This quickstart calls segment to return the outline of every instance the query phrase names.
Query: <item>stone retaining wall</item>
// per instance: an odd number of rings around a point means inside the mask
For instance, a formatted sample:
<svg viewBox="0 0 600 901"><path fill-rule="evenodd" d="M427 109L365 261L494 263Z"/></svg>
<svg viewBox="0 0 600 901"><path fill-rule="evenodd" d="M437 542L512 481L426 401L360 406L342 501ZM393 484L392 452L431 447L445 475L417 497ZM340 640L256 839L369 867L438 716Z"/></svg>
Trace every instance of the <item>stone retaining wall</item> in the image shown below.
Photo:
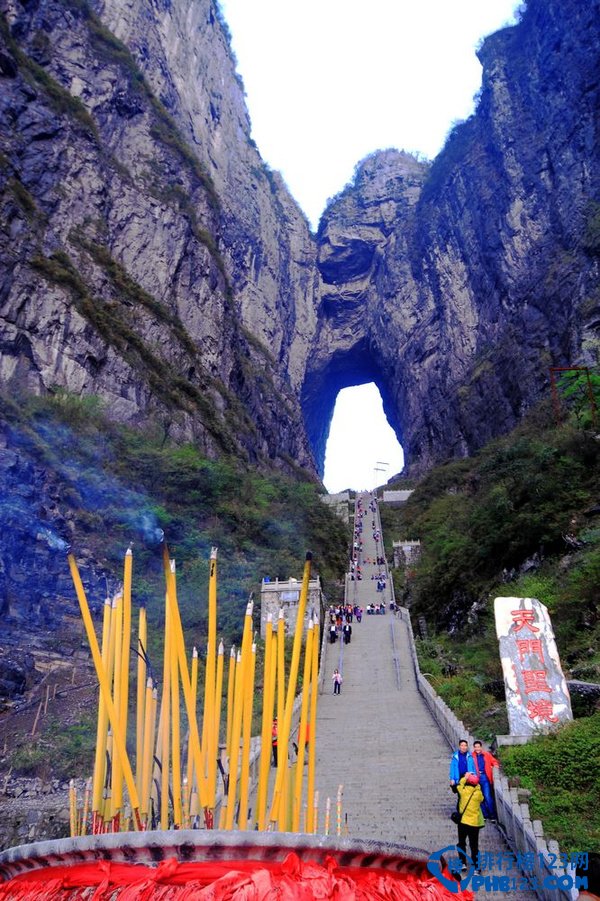
<svg viewBox="0 0 600 901"><path fill-rule="evenodd" d="M494 786L499 825L512 852L516 855L531 855L527 859L532 862L532 867L527 876L536 878L538 886L535 891L541 901L574 901L580 893L575 889L543 887L547 877L552 877L555 884L564 876L575 877L574 869L564 870L559 864L560 850L557 842L545 839L541 821L531 819L529 805L520 801L518 789L509 787L509 781L499 768L494 768ZM463 724L437 694L420 670L409 612L407 608L399 607L399 616L407 623L411 653L418 689L452 749L456 749L460 739L465 738L471 747L474 739Z"/></svg>

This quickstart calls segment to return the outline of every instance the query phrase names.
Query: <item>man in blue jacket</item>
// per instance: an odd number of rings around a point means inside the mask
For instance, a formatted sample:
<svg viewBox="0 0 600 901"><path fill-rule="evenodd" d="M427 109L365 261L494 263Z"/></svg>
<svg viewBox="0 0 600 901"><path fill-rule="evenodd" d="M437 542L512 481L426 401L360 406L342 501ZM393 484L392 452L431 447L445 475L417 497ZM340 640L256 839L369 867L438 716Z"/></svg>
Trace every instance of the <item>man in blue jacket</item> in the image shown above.
<svg viewBox="0 0 600 901"><path fill-rule="evenodd" d="M454 752L451 759L449 773L450 786L454 790L460 780L467 772L476 773L475 763L471 754L468 750L468 744L467 740L463 739L459 741L459 746L458 750Z"/></svg>

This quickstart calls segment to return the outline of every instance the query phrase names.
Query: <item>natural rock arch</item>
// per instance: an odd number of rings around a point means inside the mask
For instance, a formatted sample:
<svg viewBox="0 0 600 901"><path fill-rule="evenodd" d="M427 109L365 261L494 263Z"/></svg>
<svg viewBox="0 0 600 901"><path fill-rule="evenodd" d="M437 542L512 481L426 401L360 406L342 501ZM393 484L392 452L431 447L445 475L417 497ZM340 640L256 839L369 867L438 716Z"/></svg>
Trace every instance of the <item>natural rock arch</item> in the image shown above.
<svg viewBox="0 0 600 901"><path fill-rule="evenodd" d="M311 366L304 383L301 401L304 414L307 433L319 474L323 477L326 447L337 396L341 390L348 388L371 383L375 384L381 395L387 419L401 444L402 427L394 408L389 402L389 394L384 373L376 356L369 347L369 343L366 337L362 337L353 347L346 351L336 351L320 365ZM357 410L356 428L369 428L368 420L363 411ZM351 433L348 437L348 443L352 441Z"/></svg>

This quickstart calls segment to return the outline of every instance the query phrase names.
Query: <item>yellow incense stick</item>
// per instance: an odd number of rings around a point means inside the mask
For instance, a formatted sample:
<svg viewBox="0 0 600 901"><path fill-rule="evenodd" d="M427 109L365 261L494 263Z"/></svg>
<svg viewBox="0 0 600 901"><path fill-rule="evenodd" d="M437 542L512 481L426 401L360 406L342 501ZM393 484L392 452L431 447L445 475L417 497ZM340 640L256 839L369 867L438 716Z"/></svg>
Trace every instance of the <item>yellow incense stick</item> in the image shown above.
<svg viewBox="0 0 600 901"><path fill-rule="evenodd" d="M267 618L265 637L265 649L263 687L263 703L261 737L261 752L259 766L259 774L257 796L257 814L256 819L259 830L264 830L265 826L269 768L271 753L271 741L272 719L273 714L271 660L273 649L272 645L273 633L272 615L268 613Z"/></svg>
<svg viewBox="0 0 600 901"><path fill-rule="evenodd" d="M127 736L129 693L129 676L131 633L131 598L133 554L130 546L125 553L124 570L123 599L123 627L121 657L121 686L120 701L121 707L120 722L123 735Z"/></svg>
<svg viewBox="0 0 600 901"><path fill-rule="evenodd" d="M242 654L240 650L237 655L235 677L234 701L232 722L231 751L228 764L229 768L229 775L226 814L223 828L229 830L233 828L235 809L235 801L237 790L239 751L243 706L243 671Z"/></svg>
<svg viewBox="0 0 600 901"><path fill-rule="evenodd" d="M305 758L309 700L312 665L312 651L314 631L314 625L311 618L308 627L305 650L300 721L298 733L298 746L297 765L294 792L294 803L293 810L292 831L297 833L300 829L300 816L302 801L302 785L304 774L303 767Z"/></svg>
<svg viewBox="0 0 600 901"><path fill-rule="evenodd" d="M190 678L187 663L183 634L176 593L175 562L168 559L168 551L165 544L163 553L165 564L165 571L167 582L167 591L172 619L172 625L175 630L176 645L180 675L183 688L190 733L190 742L194 758L194 766L198 783L200 802L203 808L207 811L207 788L205 775L204 756L201 748L196 716L196 712L193 706Z"/></svg>
<svg viewBox="0 0 600 901"><path fill-rule="evenodd" d="M215 709L217 638L217 547L212 547L210 555L209 588L208 593L208 648L205 675L205 684L203 722L203 744L207 769L208 807L213 811L215 806L216 780L216 750L218 739L214 735L215 717Z"/></svg>
<svg viewBox="0 0 600 901"><path fill-rule="evenodd" d="M318 622L314 625L311 685L310 720L308 750L307 804L307 813L306 832L311 834L317 831L317 827L313 802L313 797L315 793L316 745L316 733L318 686L319 650L320 629Z"/></svg>
<svg viewBox="0 0 600 901"><path fill-rule="evenodd" d="M116 636L120 628L119 615L120 611L118 602L120 596L114 595L111 602L110 630L109 635L108 664L106 672L107 681L114 701L114 684ZM112 819L112 796L111 792L112 778L112 768L114 760L114 752L111 729L107 728L105 764L105 776L103 788L102 817L107 822Z"/></svg>
<svg viewBox="0 0 600 901"><path fill-rule="evenodd" d="M83 836L87 833L87 820L89 809L90 796L92 781L88 779L85 786L83 808L80 831L79 834Z"/></svg>
<svg viewBox="0 0 600 901"><path fill-rule="evenodd" d="M144 821L147 821L149 810L150 788L152 769L152 751L154 744L154 730L152 718L153 712L153 681L151 677L147 678L144 709L145 713L143 735L144 733L144 742L139 767L141 774L140 805L141 814Z"/></svg>
<svg viewBox="0 0 600 901"><path fill-rule="evenodd" d="M115 618L114 645L114 669L113 700L119 723L119 728L124 738L126 734L122 729L121 717L122 709L121 704L122 682L121 676L122 668L123 620L123 609L124 605L122 593L117 598ZM112 804L110 814L111 818L118 815L122 804L122 769L117 747L113 751L111 790Z"/></svg>
<svg viewBox="0 0 600 901"><path fill-rule="evenodd" d="M71 779L69 785L69 804L70 826L70 836L73 837L77 836L78 832L77 823L77 809L76 792L73 779Z"/></svg>
<svg viewBox="0 0 600 901"><path fill-rule="evenodd" d="M92 809L95 816L100 813L102 806L102 797L105 773L107 731L108 727L108 714L101 691L99 697L94 769L93 774ZM108 671L109 648L110 644L111 600L107 598L104 603L103 614L102 647L102 661L106 671Z"/></svg>
<svg viewBox="0 0 600 901"><path fill-rule="evenodd" d="M192 699L191 703L196 716L197 703L198 667L198 651L194 645L192 652L192 662L190 680L191 691ZM189 790L190 800L194 793L193 789L194 785L194 773L193 756L191 748L191 742L189 732L188 735L187 764L187 779Z"/></svg>
<svg viewBox="0 0 600 901"><path fill-rule="evenodd" d="M156 689L157 693L157 709L158 725L154 733L155 740L154 753L151 757L150 798L150 803L155 799L156 805L154 809L157 816L161 814L158 808L160 796L161 772L161 764L163 737L163 725L165 712L164 699L164 685L160 700L158 696L158 688Z"/></svg>
<svg viewBox="0 0 600 901"><path fill-rule="evenodd" d="M169 827L170 743L171 675L171 616L169 599L167 591L165 614L165 627L163 669L163 677L161 755L161 798L160 817L161 829L166 831Z"/></svg>
<svg viewBox="0 0 600 901"><path fill-rule="evenodd" d="M251 731L253 706L254 684L256 653L256 644L252 642L248 671L246 675L246 683L244 696L243 727L242 756L240 786L240 810L238 822L239 828L243 830L247 829L249 790L249 770Z"/></svg>
<svg viewBox="0 0 600 901"><path fill-rule="evenodd" d="M216 764L217 760L220 756L220 735L221 721L223 680L224 672L224 644L220 640L217 657L217 666L215 696L214 715L215 715L214 732L216 741L215 752L215 788L214 790L216 798L216 784L217 780L216 769Z"/></svg>
<svg viewBox="0 0 600 901"><path fill-rule="evenodd" d="M280 609L278 614L277 633L277 662L277 713L278 723L281 727L283 724L285 704L285 622L283 609Z"/></svg>
<svg viewBox="0 0 600 901"><path fill-rule="evenodd" d="M233 710L235 690L236 649L233 645L230 652L230 659L228 675L227 702L226 742L226 755L228 759L231 757L231 737L233 717Z"/></svg>
<svg viewBox="0 0 600 901"><path fill-rule="evenodd" d="M109 728L107 733L106 748L106 777L104 783L101 816L107 829L112 829L112 818L113 814L112 807L112 798L111 789L112 779L111 775L112 771L112 766L114 759L113 738L111 729Z"/></svg>
<svg viewBox="0 0 600 901"><path fill-rule="evenodd" d="M338 788L336 808L336 833L339 837L341 835L342 813L342 802L343 786L341 783Z"/></svg>
<svg viewBox="0 0 600 901"><path fill-rule="evenodd" d="M251 647L253 603L251 599L247 605L242 641L242 649L236 664L235 693L231 745L231 754L229 762L229 786L225 829L232 829L235 812L235 805L237 790L240 743L245 691L244 693L246 675L248 671Z"/></svg>
<svg viewBox="0 0 600 901"><path fill-rule="evenodd" d="M173 821L175 828L179 828L182 823L181 778L181 752L180 729L180 700L177 656L175 647L174 630L170 629L171 694L172 732L172 780L173 802Z"/></svg>
<svg viewBox="0 0 600 901"><path fill-rule="evenodd" d="M75 586L79 604L98 679L107 709L113 735L113 740L122 762L124 775L134 814L134 828L140 829L139 810L139 802L135 784L125 745L124 737L120 731L118 717L113 702L102 660L100 651L84 589L75 560L72 554L68 554L68 560L72 578Z"/></svg>
<svg viewBox="0 0 600 901"><path fill-rule="evenodd" d="M138 635L137 678L136 739L136 784L140 798L143 793L143 766L144 732L146 720L147 676L146 655L147 641L147 622L146 609L143 604L139 609Z"/></svg>
<svg viewBox="0 0 600 901"><path fill-rule="evenodd" d="M272 822L277 820L283 785L284 771L287 770L288 746L291 727L292 712L297 680L301 646L303 637L304 621L308 595L312 554L307 551L298 607L289 678L287 688L283 725L278 724L278 766L270 818Z"/></svg>

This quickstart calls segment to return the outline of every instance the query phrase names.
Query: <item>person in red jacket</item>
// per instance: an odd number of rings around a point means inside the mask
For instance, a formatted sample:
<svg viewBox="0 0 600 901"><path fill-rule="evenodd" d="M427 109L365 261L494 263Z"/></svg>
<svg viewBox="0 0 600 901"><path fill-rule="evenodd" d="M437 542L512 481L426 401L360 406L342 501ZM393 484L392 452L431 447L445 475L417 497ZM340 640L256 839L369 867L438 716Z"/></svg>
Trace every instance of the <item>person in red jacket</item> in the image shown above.
<svg viewBox="0 0 600 901"><path fill-rule="evenodd" d="M499 761L488 751L484 750L481 741L475 740L473 746L472 756L475 764L475 769L480 781L480 786L482 790L484 799L482 806L482 813L486 819L495 820L497 816L493 792L493 768L499 766Z"/></svg>

